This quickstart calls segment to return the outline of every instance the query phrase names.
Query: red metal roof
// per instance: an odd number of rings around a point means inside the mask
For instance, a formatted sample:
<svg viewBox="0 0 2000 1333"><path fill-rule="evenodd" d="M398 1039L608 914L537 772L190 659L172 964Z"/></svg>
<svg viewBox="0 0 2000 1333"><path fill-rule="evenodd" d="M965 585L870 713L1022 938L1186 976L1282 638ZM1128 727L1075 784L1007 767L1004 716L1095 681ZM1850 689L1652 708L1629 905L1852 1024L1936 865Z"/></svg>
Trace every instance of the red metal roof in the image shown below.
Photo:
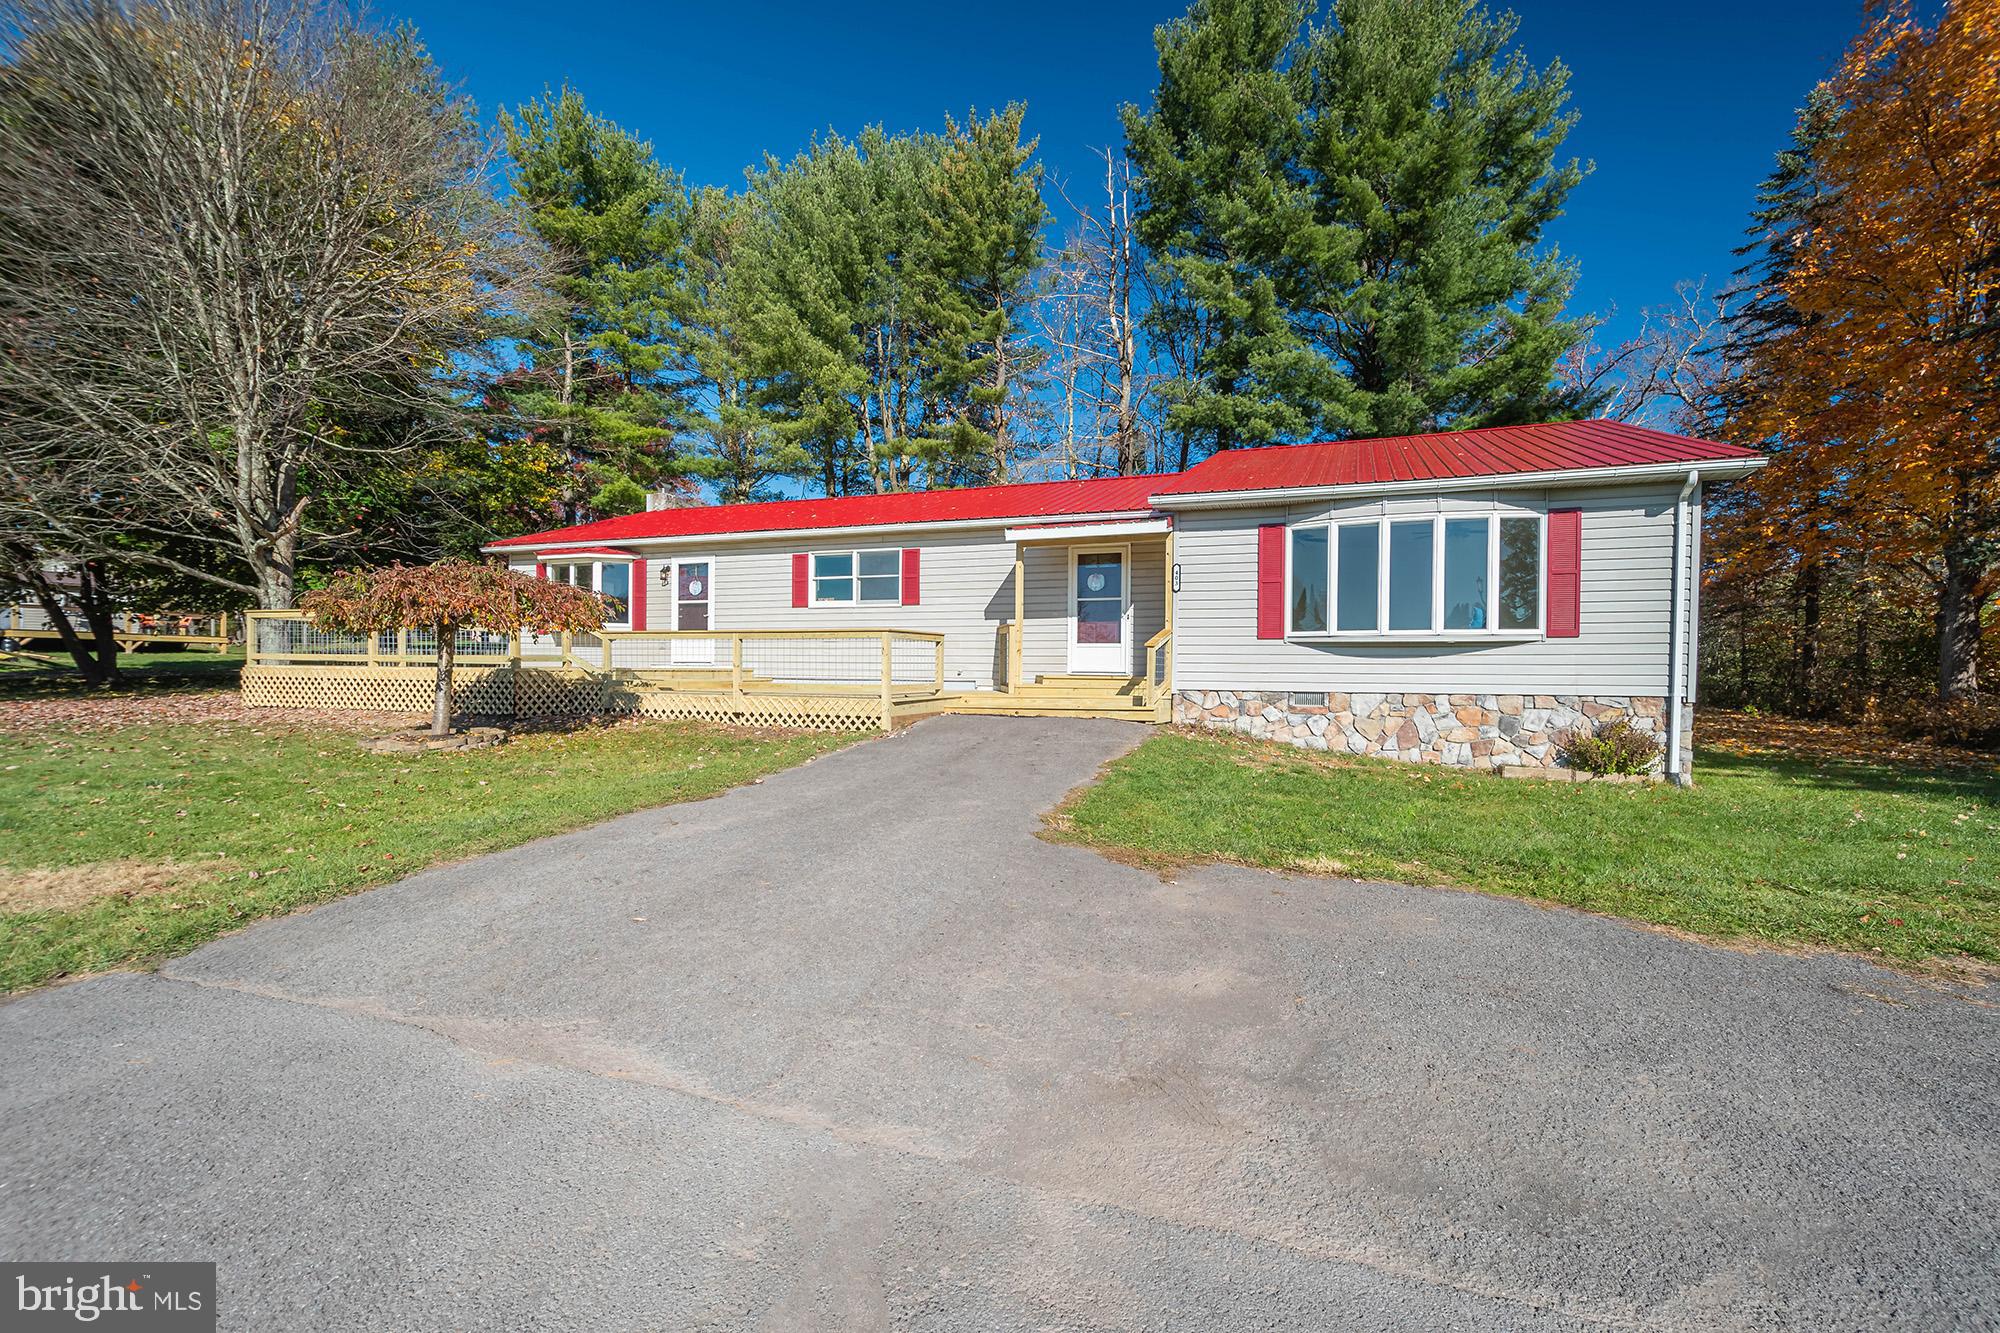
<svg viewBox="0 0 2000 1333"><path fill-rule="evenodd" d="M567 542L628 541L655 538L957 521L1060 517L1065 515L1144 514L1152 511L1148 499L1173 474L1167 474L843 497L679 508L644 512L493 542L495 548Z"/></svg>
<svg viewBox="0 0 2000 1333"><path fill-rule="evenodd" d="M1054 520L1080 515L1130 517L1154 512L1148 497L1325 486L1355 486L1759 458L1755 451L1616 422L1594 420L1226 451L1182 473L732 505L698 506L645 512L494 542L493 547L636 541L661 538L965 521Z"/></svg>
<svg viewBox="0 0 2000 1333"><path fill-rule="evenodd" d="M1168 495L1447 480L1501 475L1733 460L1759 457L1756 451L1611 421L1590 420L1537 425L1481 428L1463 431L1226 451L1213 456L1157 488L1153 494Z"/></svg>
<svg viewBox="0 0 2000 1333"><path fill-rule="evenodd" d="M564 556L609 556L630 558L633 554L629 549L610 547L582 547L580 548L566 548L560 553Z"/></svg>

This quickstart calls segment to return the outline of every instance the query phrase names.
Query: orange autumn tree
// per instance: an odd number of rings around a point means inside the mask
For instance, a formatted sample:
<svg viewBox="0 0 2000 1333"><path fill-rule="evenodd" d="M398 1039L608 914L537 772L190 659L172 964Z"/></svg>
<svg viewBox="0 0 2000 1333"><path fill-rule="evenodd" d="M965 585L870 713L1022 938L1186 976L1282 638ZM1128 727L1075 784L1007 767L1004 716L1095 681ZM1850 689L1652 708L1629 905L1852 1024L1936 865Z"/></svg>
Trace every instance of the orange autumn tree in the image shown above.
<svg viewBox="0 0 2000 1333"><path fill-rule="evenodd" d="M2000 0L1951 0L1932 27L1921 24L1900 1L1882 8L1814 99L1827 121L1799 168L1789 227L1766 230L1767 260L1751 293L1764 318L1740 347L1729 412L1732 433L1782 446L1754 485L1749 528L1736 534L1736 546L1792 550L1803 560L1835 544L1878 565L1918 569L1936 591L1937 685L1947 701L1976 696L1982 620L2000 588L2000 248Z"/></svg>
<svg viewBox="0 0 2000 1333"><path fill-rule="evenodd" d="M300 607L314 624L340 632L373 633L409 627L430 629L437 638L437 669L431 735L449 734L455 637L461 626L511 634L524 630L545 634L596 629L602 626L608 609L602 598L587 590L531 577L500 566L449 559L429 566L394 565L339 573L328 586L305 594Z"/></svg>

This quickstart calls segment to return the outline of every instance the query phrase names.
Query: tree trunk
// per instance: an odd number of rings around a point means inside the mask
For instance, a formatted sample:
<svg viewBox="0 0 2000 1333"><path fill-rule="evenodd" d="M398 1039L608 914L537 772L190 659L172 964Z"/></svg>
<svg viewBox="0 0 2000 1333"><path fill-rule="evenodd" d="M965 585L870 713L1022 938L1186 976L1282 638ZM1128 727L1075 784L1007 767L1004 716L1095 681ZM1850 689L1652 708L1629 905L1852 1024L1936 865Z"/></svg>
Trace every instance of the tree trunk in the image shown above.
<svg viewBox="0 0 2000 1333"><path fill-rule="evenodd" d="M994 447L994 461L993 482L1005 484L1009 478L1009 458L1012 447L1008 429L1007 398L1009 384L1008 349L1004 330L996 335L994 347L995 364ZM1003 322L1006 316L1004 302L997 310Z"/></svg>
<svg viewBox="0 0 2000 1333"><path fill-rule="evenodd" d="M452 624L440 624L435 627L437 638L435 698L430 733L439 737L449 735L451 728L451 698L456 626Z"/></svg>
<svg viewBox="0 0 2000 1333"><path fill-rule="evenodd" d="M264 610L289 610L293 607L295 592L295 572L291 552L291 543L286 542L282 554L276 551L259 564L255 571L259 609Z"/></svg>
<svg viewBox="0 0 2000 1333"><path fill-rule="evenodd" d="M578 462L574 440L572 408L574 400L575 360L575 346L570 330L565 328L563 335L564 360L558 399L561 411L561 447L565 462L574 475ZM573 524L582 521L582 508L572 497L564 496L565 517Z"/></svg>
<svg viewBox="0 0 2000 1333"><path fill-rule="evenodd" d="M1822 615L1822 569L1816 556L1807 556L1800 573L1800 596L1801 635L1792 690L1794 713L1800 716L1817 716L1819 711L1817 684Z"/></svg>
<svg viewBox="0 0 2000 1333"><path fill-rule="evenodd" d="M25 580L36 601L55 628L63 648L70 656L85 684L92 689L108 688L119 681L118 646L112 638L113 625L104 590L86 564L80 585L80 600L89 637L80 634L55 592L37 566Z"/></svg>
<svg viewBox="0 0 2000 1333"><path fill-rule="evenodd" d="M1117 389L1116 440L1119 475L1137 475L1145 470L1144 446L1137 427L1137 415L1132 386L1136 370L1136 344L1131 312L1132 266L1133 262L1128 190L1115 190L1110 158L1107 152L1107 188L1111 228L1111 282L1107 296L1109 317L1115 340L1114 357Z"/></svg>
<svg viewBox="0 0 2000 1333"><path fill-rule="evenodd" d="M1948 547L1945 552L1945 580L1937 618L1938 642L1938 685L1940 697L1947 702L1976 698L1979 692L1978 657L1980 638L1980 614L1985 595L1981 583L1984 572L1969 552Z"/></svg>
<svg viewBox="0 0 2000 1333"><path fill-rule="evenodd" d="M1875 691L1873 677L1873 625L1877 613L1873 574L1870 565L1869 552L1864 549L1859 553L1856 589L1855 639L1847 689L1849 710L1865 715L1873 711Z"/></svg>

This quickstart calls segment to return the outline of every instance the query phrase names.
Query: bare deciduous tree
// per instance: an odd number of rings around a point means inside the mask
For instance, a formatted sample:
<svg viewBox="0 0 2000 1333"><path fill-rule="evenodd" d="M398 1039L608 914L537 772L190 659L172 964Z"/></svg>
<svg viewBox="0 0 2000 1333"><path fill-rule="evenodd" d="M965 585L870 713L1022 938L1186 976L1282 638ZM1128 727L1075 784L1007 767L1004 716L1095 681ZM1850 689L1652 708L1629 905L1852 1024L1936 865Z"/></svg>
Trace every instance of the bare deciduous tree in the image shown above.
<svg viewBox="0 0 2000 1333"><path fill-rule="evenodd" d="M1060 183L1057 188L1075 219L1067 242L1048 269L1044 295L1034 313L1035 328L1050 350L1045 375L1052 389L1050 445L1056 454L1044 463L1070 476L1145 472L1149 455L1141 418L1149 383L1141 367L1134 313L1135 245L1130 226L1130 163L1108 150L1098 150L1105 164L1103 205L1078 205Z"/></svg>
<svg viewBox="0 0 2000 1333"><path fill-rule="evenodd" d="M0 533L75 558L140 543L144 558L246 593L266 608L291 605L296 566L315 533L312 497L361 483L370 470L457 429L458 378L481 343L484 315L529 288L533 265L485 186L490 153L468 104L452 93L410 33L368 30L332 0L0 0L0 419ZM220 547L228 560L182 558L190 545Z"/></svg>
<svg viewBox="0 0 2000 1333"><path fill-rule="evenodd" d="M1645 310L1638 334L1606 351L1590 339L1577 343L1557 366L1558 383L1580 401L1598 402L1595 415L1614 420L1652 423L1695 435L1713 426L1718 408L1717 397L1727 371L1728 295L1708 292L1703 282L1678 282L1673 305Z"/></svg>

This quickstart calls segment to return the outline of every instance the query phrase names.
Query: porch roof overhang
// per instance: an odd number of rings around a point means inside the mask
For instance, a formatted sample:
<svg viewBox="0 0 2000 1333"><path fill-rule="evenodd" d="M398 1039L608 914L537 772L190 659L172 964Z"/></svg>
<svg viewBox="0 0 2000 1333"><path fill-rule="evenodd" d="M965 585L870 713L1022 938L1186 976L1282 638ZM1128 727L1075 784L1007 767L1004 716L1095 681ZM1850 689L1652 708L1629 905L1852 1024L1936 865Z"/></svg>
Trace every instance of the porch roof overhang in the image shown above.
<svg viewBox="0 0 2000 1333"><path fill-rule="evenodd" d="M585 557L608 557L629 560L638 558L635 552L628 549L601 546L548 550L541 553L546 560L560 560Z"/></svg>
<svg viewBox="0 0 2000 1333"><path fill-rule="evenodd" d="M1123 537L1164 535L1172 531L1173 519L1166 515L1150 515L1141 517L1080 522L1057 522L1010 525L1004 529L1004 539L1010 542L1063 542Z"/></svg>

